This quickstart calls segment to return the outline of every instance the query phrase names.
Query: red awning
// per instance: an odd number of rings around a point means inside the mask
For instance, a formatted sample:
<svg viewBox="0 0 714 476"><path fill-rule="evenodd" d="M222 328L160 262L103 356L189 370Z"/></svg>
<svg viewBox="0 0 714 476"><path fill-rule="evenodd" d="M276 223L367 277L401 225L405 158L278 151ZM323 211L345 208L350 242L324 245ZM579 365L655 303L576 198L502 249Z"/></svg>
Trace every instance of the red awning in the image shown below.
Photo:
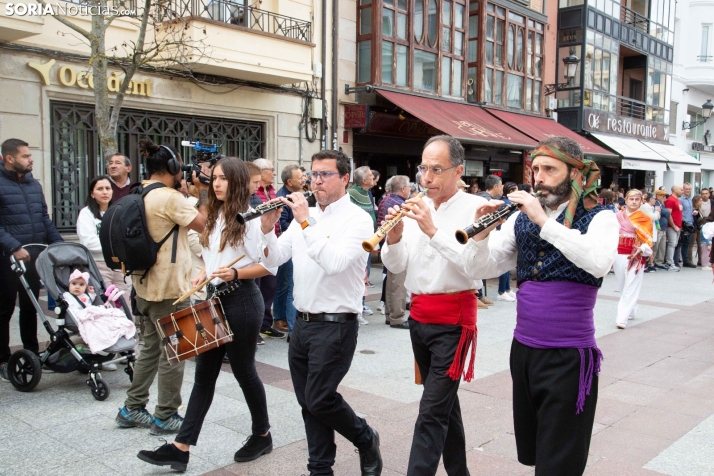
<svg viewBox="0 0 714 476"><path fill-rule="evenodd" d="M564 136L575 140L581 147L585 155L604 157L612 157L617 158L618 156L564 126L549 118L540 117L514 113L493 109L486 109L489 113L522 132L537 141L553 136Z"/></svg>
<svg viewBox="0 0 714 476"><path fill-rule="evenodd" d="M437 129L462 141L504 147L533 149L537 146L537 142L489 114L483 109L477 106L463 103L454 102L378 89L377 92L392 103Z"/></svg>

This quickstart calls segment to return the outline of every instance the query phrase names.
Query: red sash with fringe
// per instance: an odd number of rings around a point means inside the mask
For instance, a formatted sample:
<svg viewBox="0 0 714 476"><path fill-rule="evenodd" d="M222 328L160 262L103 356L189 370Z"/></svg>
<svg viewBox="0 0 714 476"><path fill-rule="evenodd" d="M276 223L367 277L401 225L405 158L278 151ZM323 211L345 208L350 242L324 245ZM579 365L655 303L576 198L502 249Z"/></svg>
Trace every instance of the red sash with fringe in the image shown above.
<svg viewBox="0 0 714 476"><path fill-rule="evenodd" d="M410 310L410 318L424 324L451 325L459 325L463 328L452 364L446 374L453 380L459 380L463 374L465 381L469 382L473 379L474 371L477 330L476 324L477 320L477 299L473 290L454 293L436 294L412 295ZM464 373L469 348L471 348L471 355L468 367Z"/></svg>

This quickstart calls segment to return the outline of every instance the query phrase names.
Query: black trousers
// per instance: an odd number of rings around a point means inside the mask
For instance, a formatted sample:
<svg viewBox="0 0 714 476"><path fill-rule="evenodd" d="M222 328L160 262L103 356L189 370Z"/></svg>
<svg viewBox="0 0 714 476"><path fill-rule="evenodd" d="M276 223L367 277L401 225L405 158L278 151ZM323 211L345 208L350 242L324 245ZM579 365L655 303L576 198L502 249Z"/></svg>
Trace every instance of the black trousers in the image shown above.
<svg viewBox="0 0 714 476"><path fill-rule="evenodd" d="M595 415L598 390L598 377L594 375L590 395L586 397L584 410L576 416L576 404L578 395L581 361L578 349L568 348L546 349L536 349L524 345L514 339L511 346L510 366L513 383L513 415L518 459L523 465L535 466L535 476L580 476L585 471ZM585 369L593 356L593 350L585 350Z"/></svg>
<svg viewBox="0 0 714 476"><path fill-rule="evenodd" d="M298 317L293 330L289 347L289 363L292 381L298 402L301 408L306 431L309 455L307 468L311 475L334 475L332 468L336 455L335 430L358 448L364 448L371 444L372 433L366 421L358 416L337 391L337 387L349 370L355 350L358 332L358 324L356 320L343 323L319 322L306 322Z"/></svg>
<svg viewBox="0 0 714 476"><path fill-rule="evenodd" d="M277 288L278 281L277 276L267 275L255 280L258 285L264 302L264 312L260 332L269 329L273 326L273 319L272 308Z"/></svg>
<svg viewBox="0 0 714 476"><path fill-rule="evenodd" d="M14 311L18 293L19 293L19 322L21 339L24 348L35 353L39 353L39 346L37 336L37 313L30 298L18 278L11 270L9 257L0 257L0 363L7 362L11 355L9 346L10 340L10 321ZM25 276L35 297L38 297L41 284L33 261L26 264L27 271Z"/></svg>
<svg viewBox="0 0 714 476"><path fill-rule="evenodd" d="M263 299L257 285L251 281L232 292L220 297L227 321L234 335L233 341L199 355L196 358L195 380L183 423L175 440L182 444L196 445L205 417L211 405L224 354L228 355L232 371L242 390L252 418L252 433L257 436L266 433L270 428L265 390L255 368L255 355L258 335L263 314Z"/></svg>
<svg viewBox="0 0 714 476"><path fill-rule="evenodd" d="M408 476L432 476L436 473L440 458L443 454L444 468L449 476L468 476L464 430L458 396L459 380L454 381L446 374L453 361L455 352L461 335L462 327L455 325L443 325L423 324L409 318L409 326L414 356L421 372L424 388L414 432L407 473Z"/></svg>

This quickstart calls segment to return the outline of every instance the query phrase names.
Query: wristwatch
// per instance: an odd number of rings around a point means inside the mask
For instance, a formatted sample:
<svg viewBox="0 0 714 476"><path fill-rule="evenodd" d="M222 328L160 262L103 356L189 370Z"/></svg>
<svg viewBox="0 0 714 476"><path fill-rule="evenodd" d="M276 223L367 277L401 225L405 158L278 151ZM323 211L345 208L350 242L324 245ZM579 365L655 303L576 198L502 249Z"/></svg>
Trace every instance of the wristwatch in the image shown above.
<svg viewBox="0 0 714 476"><path fill-rule="evenodd" d="M308 218L300 224L300 225L303 231L305 229L309 226L315 226L316 224L316 220L312 217L310 217Z"/></svg>

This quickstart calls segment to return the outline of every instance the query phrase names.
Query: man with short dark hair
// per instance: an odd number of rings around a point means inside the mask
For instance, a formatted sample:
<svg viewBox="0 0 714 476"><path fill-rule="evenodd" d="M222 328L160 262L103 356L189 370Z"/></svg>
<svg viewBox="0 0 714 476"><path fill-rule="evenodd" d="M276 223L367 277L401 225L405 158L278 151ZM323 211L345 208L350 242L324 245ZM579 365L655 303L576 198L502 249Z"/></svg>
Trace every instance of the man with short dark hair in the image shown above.
<svg viewBox="0 0 714 476"><path fill-rule="evenodd" d="M111 185L113 193L112 199L113 203L127 195L134 188L129 175L132 169L132 167L130 159L122 154L116 153L107 160L106 165L107 174L110 178Z"/></svg>
<svg viewBox="0 0 714 476"><path fill-rule="evenodd" d="M11 269L10 255L20 261L24 261L27 269L25 276L36 299L41 285L33 262L39 254L39 250L27 250L22 246L33 243L55 243L63 240L48 215L47 206L40 183L32 177L33 160L28 143L18 139L8 139L2 143L1 149L2 159L0 163L0 379L7 381L8 374L7 363L10 356L10 323L19 291L19 321L21 338L24 348L36 354L40 351L37 336L37 313L30 298L24 290L19 290L22 286L17 276Z"/></svg>
<svg viewBox="0 0 714 476"><path fill-rule="evenodd" d="M359 452L361 475L366 476L380 476L382 468L379 436L362 417L358 417L336 389L349 370L356 347L358 328L357 316L361 310L361 296L364 290L364 270L367 256L361 246L362 241L373 232L372 220L351 202L346 192L350 169L349 159L340 152L325 150L313 155L311 177L317 205L311 208L302 193L294 193L278 199L293 210L294 219L286 231L278 238L273 230L280 216L279 210L263 215L261 219L264 245L267 251L265 266L279 266L291 258L294 263L294 303L298 313L289 348L289 367L295 394L302 411L309 455L307 469L312 475L331 475L336 456L335 431L357 446Z"/></svg>
<svg viewBox="0 0 714 476"><path fill-rule="evenodd" d="M690 268L698 268L695 264L691 263L689 253L689 245L695 230L695 224L698 219L698 210L694 210L691 196L692 186L690 183L684 183L682 190L682 195L678 198L682 208L682 223L680 237L675 250L675 265ZM678 263L676 258L681 258L681 261Z"/></svg>
<svg viewBox="0 0 714 476"><path fill-rule="evenodd" d="M275 296L273 303L274 327L280 331L290 333L293 328L297 312L293 304L293 267L292 260L288 260L277 269L277 284ZM275 194L279 197L285 197L292 193L302 192L304 184L303 174L298 165L288 165L282 170L281 177L284 186ZM291 207L283 207L279 222L281 232L285 232L294 218Z"/></svg>

